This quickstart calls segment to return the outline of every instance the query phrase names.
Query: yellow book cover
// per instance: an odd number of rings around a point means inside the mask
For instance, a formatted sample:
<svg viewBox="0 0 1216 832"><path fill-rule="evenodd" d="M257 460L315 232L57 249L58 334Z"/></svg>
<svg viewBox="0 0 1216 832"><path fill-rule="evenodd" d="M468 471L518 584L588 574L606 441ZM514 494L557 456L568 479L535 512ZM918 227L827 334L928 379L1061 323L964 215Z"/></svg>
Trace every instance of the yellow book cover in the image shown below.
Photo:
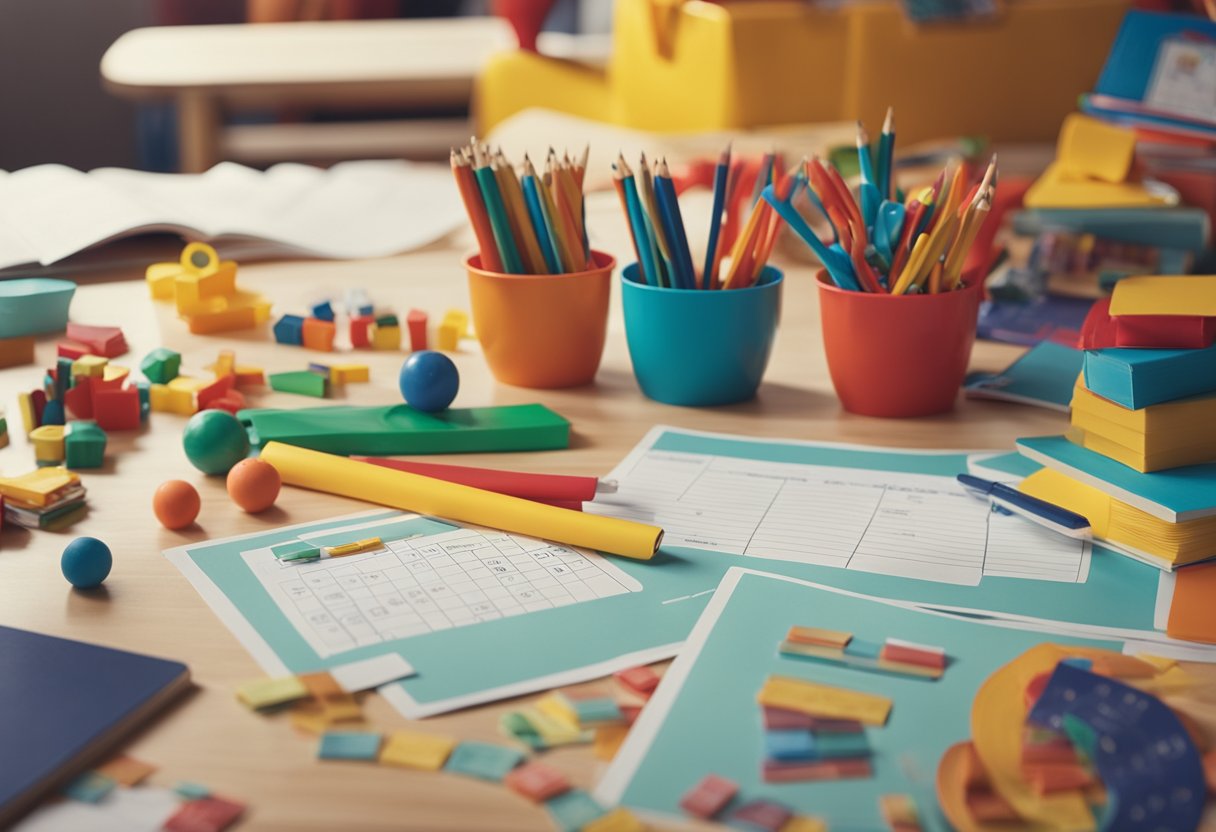
<svg viewBox="0 0 1216 832"><path fill-rule="evenodd" d="M1135 410L1129 409L1098 396L1086 388L1082 378L1078 378L1071 403L1076 425L1075 413L1081 412L1140 434L1165 436L1194 433L1197 440L1200 434L1210 432L1210 426L1216 419L1216 395L1206 395L1169 402Z"/></svg>
<svg viewBox="0 0 1216 832"><path fill-rule="evenodd" d="M1110 316L1132 315L1195 316L1209 317L1216 316L1216 275L1150 276L1138 275L1125 278L1117 283L1112 294L1110 306Z"/></svg>
<svg viewBox="0 0 1216 832"><path fill-rule="evenodd" d="M1127 431L1116 426L1109 426L1109 432L1100 427L1095 430L1093 423L1081 425L1083 420L1074 419L1071 427L1065 431L1065 436L1075 444L1105 456L1144 473L1216 461L1216 437L1208 438L1203 444L1177 448L1155 447L1142 435L1137 435L1139 440L1124 444L1119 437ZM1102 420L1093 420L1100 424Z"/></svg>

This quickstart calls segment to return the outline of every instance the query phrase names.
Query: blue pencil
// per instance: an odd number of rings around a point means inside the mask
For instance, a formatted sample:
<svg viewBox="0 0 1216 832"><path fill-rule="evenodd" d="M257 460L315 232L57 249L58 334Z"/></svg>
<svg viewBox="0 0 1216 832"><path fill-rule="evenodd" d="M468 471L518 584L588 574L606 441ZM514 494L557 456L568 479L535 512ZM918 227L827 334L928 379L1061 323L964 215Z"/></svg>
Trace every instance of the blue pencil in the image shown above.
<svg viewBox="0 0 1216 832"><path fill-rule="evenodd" d="M544 214L538 189L536 173L529 159L525 154L524 163L524 171L523 188L526 205L533 224L541 251L550 274L558 274L562 273L562 268L550 241L551 232Z"/></svg>
<svg viewBox="0 0 1216 832"><path fill-rule="evenodd" d="M715 171L712 211L709 236L706 251L701 283L701 288L707 290L712 286L712 275L718 241L722 223L722 216L726 200L727 182L731 159L731 149L730 144L721 155Z"/></svg>
<svg viewBox="0 0 1216 832"><path fill-rule="evenodd" d="M524 274L523 264L510 229L507 213L497 181L480 148L474 145L475 163L474 172L490 217L493 233L502 257L505 269L509 274Z"/></svg>
<svg viewBox="0 0 1216 832"><path fill-rule="evenodd" d="M678 288L696 289L695 272L674 185L665 158L660 162L654 179L656 197L671 250L672 264L678 280Z"/></svg>
<svg viewBox="0 0 1216 832"><path fill-rule="evenodd" d="M626 208L643 274L648 284L654 286L661 286L661 280L656 256L657 250L647 226L633 175L622 155L618 159L616 170L619 177L626 204Z"/></svg>

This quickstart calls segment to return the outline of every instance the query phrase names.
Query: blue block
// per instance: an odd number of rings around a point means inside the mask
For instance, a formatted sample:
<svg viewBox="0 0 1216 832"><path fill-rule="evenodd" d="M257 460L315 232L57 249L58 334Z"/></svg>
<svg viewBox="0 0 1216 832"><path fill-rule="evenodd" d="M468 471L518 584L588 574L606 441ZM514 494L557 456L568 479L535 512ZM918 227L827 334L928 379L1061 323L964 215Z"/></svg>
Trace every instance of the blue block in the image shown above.
<svg viewBox="0 0 1216 832"><path fill-rule="evenodd" d="M834 759L867 757L871 755L871 751L866 734L862 733L817 733L814 738L816 759Z"/></svg>
<svg viewBox="0 0 1216 832"><path fill-rule="evenodd" d="M501 782L506 775L521 763L525 755L516 749L503 746L472 741L458 743L445 764L445 770L451 772L493 782Z"/></svg>
<svg viewBox="0 0 1216 832"><path fill-rule="evenodd" d="M65 425L65 412L63 403L61 399L48 399L44 407L41 422L44 425Z"/></svg>
<svg viewBox="0 0 1216 832"><path fill-rule="evenodd" d="M56 374L54 386L56 394L55 398L62 401L67 390L70 386L72 378L72 368L73 362L71 358L59 357L56 364Z"/></svg>
<svg viewBox="0 0 1216 832"><path fill-rule="evenodd" d="M330 301L327 300L313 305L311 308L312 317L317 319L331 322L335 320L335 314Z"/></svg>
<svg viewBox="0 0 1216 832"><path fill-rule="evenodd" d="M878 659L882 648L882 644L853 637L845 647L844 650L845 655L860 658Z"/></svg>
<svg viewBox="0 0 1216 832"><path fill-rule="evenodd" d="M134 385L138 391L140 406L140 415L141 421L146 421L150 412L150 382L146 381L135 381Z"/></svg>
<svg viewBox="0 0 1216 832"><path fill-rule="evenodd" d="M782 761L804 761L816 759L816 739L810 731L797 729L771 730L765 732L765 750L766 756L772 759Z"/></svg>
<svg viewBox="0 0 1216 832"><path fill-rule="evenodd" d="M378 757L382 739L381 734L372 732L327 732L322 735L317 755L321 759L336 760L334 759L375 761Z"/></svg>
<svg viewBox="0 0 1216 832"><path fill-rule="evenodd" d="M277 343L292 345L302 345L302 336L304 319L297 315L285 315L273 326L273 333Z"/></svg>
<svg viewBox="0 0 1216 832"><path fill-rule="evenodd" d="M544 805L556 827L563 832L577 832L591 822L604 815L606 810L602 807L585 791L573 789L546 801Z"/></svg>
<svg viewBox="0 0 1216 832"><path fill-rule="evenodd" d="M581 700L579 699L571 700L580 724L591 724L599 722L616 722L624 720L620 709L615 700L610 697L598 698Z"/></svg>
<svg viewBox="0 0 1216 832"><path fill-rule="evenodd" d="M1091 392L1129 409L1138 409L1187 397L1209 393L1216 389L1216 345L1205 349L1177 350L1114 348L1086 351L1083 366L1085 385Z"/></svg>

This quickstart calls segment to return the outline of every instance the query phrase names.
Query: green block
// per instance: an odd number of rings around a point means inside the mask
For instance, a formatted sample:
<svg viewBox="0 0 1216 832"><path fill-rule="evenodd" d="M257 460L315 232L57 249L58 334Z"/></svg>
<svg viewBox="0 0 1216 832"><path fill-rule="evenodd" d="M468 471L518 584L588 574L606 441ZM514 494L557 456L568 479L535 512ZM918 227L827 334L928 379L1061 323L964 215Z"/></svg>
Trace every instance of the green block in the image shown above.
<svg viewBox="0 0 1216 832"><path fill-rule="evenodd" d="M447 410L431 414L402 405L374 407L342 406L289 410L249 409L238 412L238 419L247 426L252 444L259 448L272 441L336 454L395 455L502 452L563 449L569 446L570 422L542 404L535 404Z"/></svg>
<svg viewBox="0 0 1216 832"><path fill-rule="evenodd" d="M326 397L327 382L324 376L305 370L270 374L267 379L272 390L322 398Z"/></svg>
<svg viewBox="0 0 1216 832"><path fill-rule="evenodd" d="M106 433L93 421L72 421L66 427L64 442L65 448L65 466L70 469L99 468L103 466L107 439Z"/></svg>
<svg viewBox="0 0 1216 832"><path fill-rule="evenodd" d="M394 314L387 314L377 317L375 320L375 326L380 327L399 326L399 318Z"/></svg>
<svg viewBox="0 0 1216 832"><path fill-rule="evenodd" d="M493 782L499 782L524 760L524 753L509 747L473 741L466 741L458 744L446 762L443 770Z"/></svg>
<svg viewBox="0 0 1216 832"><path fill-rule="evenodd" d="M606 810L597 803L587 792L577 789L572 789L545 802L544 806L558 830L565 832L577 832L590 823L605 814Z"/></svg>
<svg viewBox="0 0 1216 832"><path fill-rule="evenodd" d="M181 357L180 353L166 348L157 348L144 357L140 364L141 371L150 382L160 384L166 384L178 376L180 371Z"/></svg>
<svg viewBox="0 0 1216 832"><path fill-rule="evenodd" d="M269 547L272 553L278 560L287 562L315 560L320 558L320 550L317 546L298 540Z"/></svg>

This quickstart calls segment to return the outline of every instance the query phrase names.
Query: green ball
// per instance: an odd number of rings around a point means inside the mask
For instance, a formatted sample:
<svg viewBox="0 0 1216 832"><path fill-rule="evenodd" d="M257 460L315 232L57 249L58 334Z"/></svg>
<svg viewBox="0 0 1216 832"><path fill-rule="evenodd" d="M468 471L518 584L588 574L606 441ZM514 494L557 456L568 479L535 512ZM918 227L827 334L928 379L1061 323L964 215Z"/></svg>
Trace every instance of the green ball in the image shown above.
<svg viewBox="0 0 1216 832"><path fill-rule="evenodd" d="M207 475L225 474L237 463L248 456L250 449L249 439L246 430L234 415L222 410L203 410L191 417L183 432L183 446L187 457L193 466Z"/></svg>

